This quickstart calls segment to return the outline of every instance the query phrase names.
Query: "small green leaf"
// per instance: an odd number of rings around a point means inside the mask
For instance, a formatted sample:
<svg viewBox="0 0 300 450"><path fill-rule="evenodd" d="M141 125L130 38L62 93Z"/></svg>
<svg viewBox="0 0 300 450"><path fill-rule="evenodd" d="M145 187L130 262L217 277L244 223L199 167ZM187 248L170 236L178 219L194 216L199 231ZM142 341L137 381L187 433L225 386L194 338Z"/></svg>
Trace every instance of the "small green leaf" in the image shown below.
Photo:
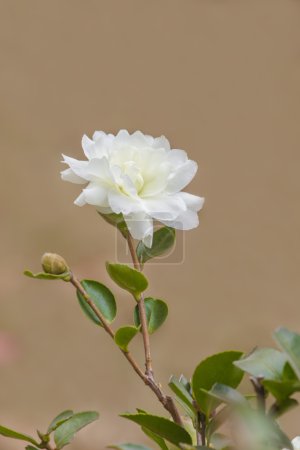
<svg viewBox="0 0 300 450"><path fill-rule="evenodd" d="M182 373L179 378L179 381L187 391L191 393L191 383Z"/></svg>
<svg viewBox="0 0 300 450"><path fill-rule="evenodd" d="M52 433L56 428L71 417L74 413L72 410L68 410L64 411L55 417L50 424L48 428L47 433L48 434Z"/></svg>
<svg viewBox="0 0 300 450"><path fill-rule="evenodd" d="M128 346L130 342L136 335L139 331L139 328L132 326L124 326L117 330L116 334L115 335L115 341L116 343L123 351L128 352Z"/></svg>
<svg viewBox="0 0 300 450"><path fill-rule="evenodd" d="M70 273L68 272L61 274L58 275L46 273L44 272L37 273L35 274L28 270L24 270L24 275L29 277L32 278L46 280L57 280L70 281L71 277Z"/></svg>
<svg viewBox="0 0 300 450"><path fill-rule="evenodd" d="M288 398L283 401L271 407L270 412L269 414L275 419L277 419L284 414L295 407L299 404L297 400L290 398Z"/></svg>
<svg viewBox="0 0 300 450"><path fill-rule="evenodd" d="M137 299L138 299L141 293L146 290L148 286L148 282L145 276L140 272L126 265L120 264L116 264L106 263L107 272L115 283L122 288L128 291Z"/></svg>
<svg viewBox="0 0 300 450"><path fill-rule="evenodd" d="M37 448L30 445L29 445L25 447L25 450L40 450L38 449Z"/></svg>
<svg viewBox="0 0 300 450"><path fill-rule="evenodd" d="M159 446L161 450L168 450L168 448L163 438L162 438L156 434L144 427L141 427L142 431Z"/></svg>
<svg viewBox="0 0 300 450"><path fill-rule="evenodd" d="M282 379L285 381L298 381L298 380L297 376L295 372L291 366L289 362L287 362L284 367L284 369L282 375Z"/></svg>
<svg viewBox="0 0 300 450"><path fill-rule="evenodd" d="M10 438L20 440L31 443L32 444L36 446L38 446L39 445L37 441L33 438L32 437L25 434L20 433L0 425L0 435Z"/></svg>
<svg viewBox="0 0 300 450"><path fill-rule="evenodd" d="M292 332L287 329L282 327L276 330L274 334L275 341L278 345L286 354L292 367L295 371L300 380L300 335L296 333Z"/></svg>
<svg viewBox="0 0 300 450"><path fill-rule="evenodd" d="M165 439L169 442L179 447L179 444L182 443L192 444L192 439L188 432L180 426L173 422L163 417L145 414L123 414L120 416L130 420L149 430Z"/></svg>
<svg viewBox="0 0 300 450"><path fill-rule="evenodd" d="M120 231L123 236L123 237L127 238L128 234L128 229L126 223L122 214L118 214L114 213L108 214L99 213L100 215L106 222L115 227Z"/></svg>
<svg viewBox="0 0 300 450"><path fill-rule="evenodd" d="M143 445L136 444L132 444L128 443L127 444L123 444L108 446L108 448L116 449L117 450L151 450L150 448Z"/></svg>
<svg viewBox="0 0 300 450"><path fill-rule="evenodd" d="M81 284L96 306L101 312L107 321L110 323L115 319L117 310L116 303L114 296L110 290L104 285L96 281L92 280L82 280ZM83 311L87 316L91 320L98 325L102 326L101 322L94 312L85 300L81 293L77 290L77 297L80 305Z"/></svg>
<svg viewBox="0 0 300 450"><path fill-rule="evenodd" d="M270 393L278 400L281 402L285 400L289 397L294 393L300 391L300 381L296 382L287 380L283 381L273 380L263 380L262 383L265 389Z"/></svg>
<svg viewBox="0 0 300 450"><path fill-rule="evenodd" d="M224 403L239 406L243 406L247 405L247 401L243 395L241 394L236 390L228 386L218 383L216 383L209 391L203 390L205 393L214 398Z"/></svg>
<svg viewBox="0 0 300 450"><path fill-rule="evenodd" d="M233 363L241 357L243 353L236 351L229 351L213 355L202 361L197 367L192 378L192 387L195 398L200 409L203 412L208 416L214 408L218 405L218 401L210 398L203 390L208 391L212 388L215 383L218 383L226 385L232 388L236 388L240 383L243 377L243 371L234 365Z"/></svg>
<svg viewBox="0 0 300 450"><path fill-rule="evenodd" d="M189 416L193 421L195 418L196 412L193 403L193 399L191 395L186 389L182 383L174 376L171 376L171 377L168 384L171 390L175 393L176 397L176 399L181 405Z"/></svg>
<svg viewBox="0 0 300 450"><path fill-rule="evenodd" d="M167 227L162 227L154 232L153 237L153 242L151 248L147 247L141 240L137 247L137 256L141 264L143 264L149 260L153 258L157 257L163 254L173 247L175 240L175 229Z"/></svg>
<svg viewBox="0 0 300 450"><path fill-rule="evenodd" d="M167 304L163 301L159 299L149 298L144 299L149 334L152 334L163 324L167 317L168 313L168 308ZM134 321L136 326L140 326L140 322L138 305L136 305L134 312Z"/></svg>
<svg viewBox="0 0 300 450"><path fill-rule="evenodd" d="M70 418L56 428L54 435L54 439L57 449L58 450L62 449L65 446L70 443L76 433L84 427L98 419L99 415L97 412L87 412L83 412L75 414Z"/></svg>
<svg viewBox="0 0 300 450"><path fill-rule="evenodd" d="M233 363L237 366L237 367L255 377L273 380L281 380L283 372L287 359L286 355L279 351L271 348L262 348L255 350L249 355Z"/></svg>

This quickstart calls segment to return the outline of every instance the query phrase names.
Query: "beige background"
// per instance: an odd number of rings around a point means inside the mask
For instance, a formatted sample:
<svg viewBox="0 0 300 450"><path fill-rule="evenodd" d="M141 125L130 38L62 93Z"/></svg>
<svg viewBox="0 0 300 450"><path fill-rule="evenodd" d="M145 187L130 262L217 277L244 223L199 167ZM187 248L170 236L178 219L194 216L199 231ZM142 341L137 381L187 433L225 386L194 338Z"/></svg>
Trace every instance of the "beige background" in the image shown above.
<svg viewBox="0 0 300 450"><path fill-rule="evenodd" d="M300 266L299 209L300 179L299 130L300 108L300 3L296 0L22 0L0 0L1 72L0 92L1 104L1 279L0 330L13 340L18 349L18 355L11 363L0 366L0 423L30 432L36 427L43 429L55 414L66 407L100 410L101 421L79 436L69 449L102 449L108 443L135 440L146 442L135 426L117 417L118 413L138 407L162 413L152 396L134 376L106 336L83 317L70 287L62 283L35 282L22 276L23 268L39 269L40 255L46 250L59 252L67 258L80 277L95 277L112 286L104 270L104 261L115 257L115 237L113 229L99 219L92 208L77 208L72 203L80 187L60 182L61 152L77 157L81 156L80 140L83 133L91 135L96 128L115 133L119 128L138 129L153 135L166 134L175 148L185 148L201 168L189 191L207 197L200 227L186 235L186 258L181 266L152 266L146 271L151 280L151 293L166 299L171 307L167 326L153 337L153 353L158 377L165 384L170 373L189 375L203 356L232 347L248 351L255 345L270 345L272 329L281 324L299 331ZM131 321L132 300L115 287L120 307L119 324ZM290 414L285 422L290 435L300 434L298 411ZM24 445L0 439L0 450L22 449Z"/></svg>

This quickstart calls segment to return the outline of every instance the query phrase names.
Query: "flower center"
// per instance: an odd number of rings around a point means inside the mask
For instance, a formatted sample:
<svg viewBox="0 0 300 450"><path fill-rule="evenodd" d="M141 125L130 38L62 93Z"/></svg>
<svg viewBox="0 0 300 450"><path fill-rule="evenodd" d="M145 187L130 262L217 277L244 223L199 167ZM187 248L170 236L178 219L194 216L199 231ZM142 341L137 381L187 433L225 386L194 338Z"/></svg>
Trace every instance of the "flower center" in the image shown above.
<svg viewBox="0 0 300 450"><path fill-rule="evenodd" d="M144 185L144 179L139 168L137 166L135 162L136 161L128 161L124 163L123 162L122 170L124 174L128 176L134 185L138 194L140 193Z"/></svg>

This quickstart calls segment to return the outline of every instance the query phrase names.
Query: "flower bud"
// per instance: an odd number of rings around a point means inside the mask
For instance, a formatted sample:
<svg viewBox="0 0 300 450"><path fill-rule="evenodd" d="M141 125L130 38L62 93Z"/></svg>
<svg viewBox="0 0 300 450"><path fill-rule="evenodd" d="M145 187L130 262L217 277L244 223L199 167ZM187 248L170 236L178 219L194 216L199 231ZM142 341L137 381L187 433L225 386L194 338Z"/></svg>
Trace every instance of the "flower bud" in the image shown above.
<svg viewBox="0 0 300 450"><path fill-rule="evenodd" d="M60 255L52 253L45 253L42 257L41 261L44 272L55 275L60 275L69 271L69 268L65 260Z"/></svg>

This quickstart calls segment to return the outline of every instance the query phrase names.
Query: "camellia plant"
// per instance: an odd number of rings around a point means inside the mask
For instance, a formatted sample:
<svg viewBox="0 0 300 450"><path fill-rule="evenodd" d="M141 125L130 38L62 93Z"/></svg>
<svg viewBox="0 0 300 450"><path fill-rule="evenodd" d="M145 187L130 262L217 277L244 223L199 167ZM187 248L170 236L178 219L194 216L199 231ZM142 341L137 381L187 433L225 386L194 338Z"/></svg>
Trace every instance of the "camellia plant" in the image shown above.
<svg viewBox="0 0 300 450"><path fill-rule="evenodd" d="M164 409L166 415L158 416L141 409L129 413L121 414L123 418L137 424L152 443L152 448L167 450L213 449L218 450L267 450L300 449L300 437L291 441L278 425L278 418L298 404L293 395L300 391L300 335L281 327L274 332L274 339L278 348L257 348L247 355L240 351L232 350L212 355L199 362L191 376L171 376L167 391L155 377L151 352L151 335L161 327L167 318L168 308L166 302L147 293L149 283L144 271L148 262L170 251L175 244L175 229L188 230L198 226L198 211L203 207L204 199L182 191L196 175L197 164L189 159L183 150L171 149L166 137L153 138L138 131L132 134L122 129L116 136L97 131L91 139L83 136L82 145L87 160L81 161L65 156L63 161L70 167L62 172L62 178L73 183L86 185L74 203L80 206L87 204L93 205L100 216L117 229L127 243L132 260L132 265L107 262L106 269L113 282L126 291L133 298L132 323L116 330L112 325L117 313L117 302L111 288L96 280L78 278L64 258L56 254L45 253L42 258L42 272L35 274L27 270L24 274L35 279L50 280L62 280L75 289L75 295L84 315L102 332L107 334L115 346L127 360L135 373L152 392ZM66 410L53 419L45 431L40 432L34 437L0 426L0 435L24 441L26 450L60 450L69 444L79 430L98 419L98 413L93 411L77 412ZM142 336L145 366L141 368L130 349L130 344L138 335ZM151 450L148 446L129 443L118 443L110 448L122 450ZM250 382L238 390L245 374ZM160 227L154 231L154 221L160 223Z"/></svg>

